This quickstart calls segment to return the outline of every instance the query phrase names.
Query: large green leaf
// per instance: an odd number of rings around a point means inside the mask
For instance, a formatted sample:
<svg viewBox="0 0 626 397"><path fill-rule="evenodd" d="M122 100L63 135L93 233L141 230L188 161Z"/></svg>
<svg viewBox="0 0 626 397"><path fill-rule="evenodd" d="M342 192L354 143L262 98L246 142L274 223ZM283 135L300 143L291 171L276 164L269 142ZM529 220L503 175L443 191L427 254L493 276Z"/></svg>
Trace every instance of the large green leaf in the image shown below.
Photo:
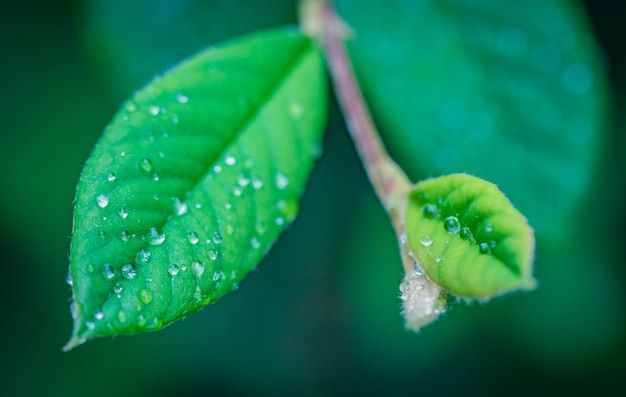
<svg viewBox="0 0 626 397"><path fill-rule="evenodd" d="M575 1L555 0L503 1L499 0L423 0L391 2L384 0L337 0L338 10L356 32L349 49L364 91L391 151L413 180L456 172L466 172L497 183L528 217L544 241L549 236L564 242L565 226L593 181L592 165L602 141L607 101L604 65L588 28L583 12Z"/></svg>
<svg viewBox="0 0 626 397"><path fill-rule="evenodd" d="M464 174L455 174L419 182L410 194L406 216L406 229L408 242L420 266L434 282L453 294L463 297L486 299L512 290L532 288L535 283L532 276L532 267L534 255L534 239L532 230L524 217L498 189L495 185L475 177Z"/></svg>
<svg viewBox="0 0 626 397"><path fill-rule="evenodd" d="M214 301L237 285L247 272L254 268L282 231L296 216L299 199L314 161L321 151L320 142L326 116L326 97L323 65L318 49L310 39L290 28L255 35L215 48L210 48L184 62L134 95L114 117L86 164L78 185L71 252L70 272L74 298L72 309L75 322L70 348L92 337L155 330Z"/></svg>

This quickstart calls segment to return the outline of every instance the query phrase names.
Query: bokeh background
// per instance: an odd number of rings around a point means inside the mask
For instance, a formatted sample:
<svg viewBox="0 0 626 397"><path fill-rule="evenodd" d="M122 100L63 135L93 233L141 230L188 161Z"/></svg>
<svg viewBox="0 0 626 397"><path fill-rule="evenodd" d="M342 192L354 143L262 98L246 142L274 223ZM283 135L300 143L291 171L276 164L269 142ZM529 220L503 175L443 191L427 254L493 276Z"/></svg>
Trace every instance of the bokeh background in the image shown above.
<svg viewBox="0 0 626 397"><path fill-rule="evenodd" d="M403 275L392 230L368 184L333 102L323 156L313 173L298 219L236 293L228 294L217 303L157 333L97 340L64 354L60 349L70 336L69 287L65 284L71 229L73 191L84 161L116 108L138 87L203 47L247 32L296 22L296 10L292 0L170 1L118 0L30 1L2 3L0 12L0 230L2 287L0 291L0 396L95 396L314 395L439 395L448 394L485 395L581 395L618 395L626 392L624 381L626 345L626 251L624 242L626 190L626 26L626 4L619 0L590 0L583 2L609 69L612 120L589 167L592 183L570 218L568 229L552 231L552 240L564 236L562 245L538 245L536 276L540 283L537 291L503 297L486 304L453 303L447 315L417 335L403 330L397 289Z"/></svg>

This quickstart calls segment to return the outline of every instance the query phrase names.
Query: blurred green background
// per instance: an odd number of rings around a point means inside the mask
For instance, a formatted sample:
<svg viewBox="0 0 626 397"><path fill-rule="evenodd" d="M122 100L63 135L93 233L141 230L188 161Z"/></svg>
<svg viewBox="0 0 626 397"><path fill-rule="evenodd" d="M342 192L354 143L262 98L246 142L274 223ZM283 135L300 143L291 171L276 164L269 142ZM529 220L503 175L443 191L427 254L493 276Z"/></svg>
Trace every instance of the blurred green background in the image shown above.
<svg viewBox="0 0 626 397"><path fill-rule="evenodd" d="M590 170L592 185L573 215L572 228L554 231L568 237L559 248L545 248L540 241L535 274L540 283L537 291L503 297L486 304L454 304L447 314L417 335L404 331L399 311L398 286L403 275L392 231L367 182L333 103L325 151L314 172L298 220L239 289L216 304L157 333L93 341L67 354L60 351L70 334L69 289L66 282L74 190L82 166L100 133L122 100L154 76L207 45L262 28L294 23L296 11L292 0L170 1L120 0L32 1L3 3L0 12L0 102L0 205L3 287L0 292L3 309L0 331L0 395L99 396L308 395L379 394L436 395L450 394L487 395L577 395L588 392L609 395L626 393L624 382L626 343L625 271L626 185L626 52L625 3L619 0L585 1L586 8L609 67L614 119Z"/></svg>

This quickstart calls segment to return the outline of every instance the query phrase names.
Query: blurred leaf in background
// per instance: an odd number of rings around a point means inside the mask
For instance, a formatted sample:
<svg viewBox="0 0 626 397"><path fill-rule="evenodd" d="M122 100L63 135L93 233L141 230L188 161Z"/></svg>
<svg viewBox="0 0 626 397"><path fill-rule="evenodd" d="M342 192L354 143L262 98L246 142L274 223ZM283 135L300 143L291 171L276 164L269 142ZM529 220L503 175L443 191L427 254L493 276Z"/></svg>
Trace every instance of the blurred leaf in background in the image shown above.
<svg viewBox="0 0 626 397"><path fill-rule="evenodd" d="M487 174L529 216L534 205L520 180L533 177L564 159L582 165L589 178L582 190L568 190L568 182L555 185L561 195L551 196L550 182L543 192L547 203L563 204L562 213L568 213L571 232L558 245L564 224L537 226L552 244L539 249L536 266L539 288L532 293L501 298L486 305L457 305L440 321L416 335L403 330L397 289L403 272L392 231L366 181L336 111L331 120L323 156L314 171L297 220L240 289L204 311L157 333L97 341L68 354L60 353L72 325L68 309L69 288L62 284L67 271L72 202L76 182L86 157L121 100L182 59L207 46L257 29L295 23L295 4L291 1L199 1L86 0L3 4L0 13L1 83L0 132L2 262L5 284L0 294L4 307L0 340L0 395L104 396L289 395L390 394L438 394L468 392L485 395L576 394L592 391L619 395L626 343L623 230L626 226L623 117L607 134L582 145L558 134L550 139L550 148L561 155L521 177L514 163L487 167L482 157L467 167L457 160L441 164L467 172L510 170L523 179L501 180L502 176ZM616 115L626 114L626 65L624 57L624 1L586 2L609 63ZM358 42L377 35L387 47L396 45L379 26L387 26L390 9L373 11L378 2L356 2L338 1L339 11L358 33L351 50L357 51ZM437 155L418 163L409 161L380 113L376 114L389 145L415 179L451 170L437 167ZM454 125L443 142L426 140L424 148L446 159L477 158L470 151L456 157L448 139L462 134ZM441 26L439 41L424 42L458 50L461 45L452 31ZM537 102L535 80L529 76L512 85ZM577 36L584 36L583 48L591 45L579 12L575 10ZM544 106L522 109L540 115L552 110L558 99ZM445 15L460 15L467 23L478 20L476 13L446 11ZM554 29L559 19L549 19L531 32ZM606 104L589 99L600 120ZM485 99L470 97L465 104L492 106ZM517 135L507 135L510 149L517 152ZM493 67L505 74L514 58ZM508 32L501 40L516 42L519 33ZM403 29L407 15L393 23L392 29ZM423 2L399 1L398 6L415 7ZM362 70L367 96L374 94ZM392 59L411 56L381 51ZM371 13L378 12L378 26L371 19ZM461 108L453 103L447 109L453 113ZM482 54L486 60L493 59L496 52ZM502 122L494 118L494 135ZM548 117L540 117L541 123L555 123ZM536 41L528 34L527 49ZM554 93L558 83L546 83Z"/></svg>

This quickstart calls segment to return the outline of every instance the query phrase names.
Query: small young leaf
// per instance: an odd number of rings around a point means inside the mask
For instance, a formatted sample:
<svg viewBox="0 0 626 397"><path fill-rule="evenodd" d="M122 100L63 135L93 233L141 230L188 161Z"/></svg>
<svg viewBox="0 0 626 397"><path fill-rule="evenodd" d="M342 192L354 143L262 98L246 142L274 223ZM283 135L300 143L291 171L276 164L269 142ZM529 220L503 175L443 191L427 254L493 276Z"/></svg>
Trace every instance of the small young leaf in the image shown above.
<svg viewBox="0 0 626 397"><path fill-rule="evenodd" d="M299 199L314 161L319 155L326 114L326 97L323 64L317 48L310 39L291 29L283 29L250 36L216 48L210 48L187 60L134 95L114 117L86 164L77 189L70 267L73 301L74 331L68 349L92 337L156 330L210 303L237 286L246 273L256 265L297 213Z"/></svg>
<svg viewBox="0 0 626 397"><path fill-rule="evenodd" d="M384 0L336 0L340 13L356 32L350 48L356 71L369 104L391 152L412 179L419 180L424 176L466 172L497 183L529 218L545 243L550 238L557 243L569 240L561 238L593 181L592 166L597 157L606 132L608 96L607 79L603 57L591 34L584 12L578 1L554 0L507 1L497 0L438 0L391 2Z"/></svg>
<svg viewBox="0 0 626 397"><path fill-rule="evenodd" d="M410 194L406 217L408 242L422 268L434 282L453 294L461 297L485 299L513 290L533 288L535 284L532 274L534 243L533 233L525 218L493 184L467 174L454 174L418 183Z"/></svg>

